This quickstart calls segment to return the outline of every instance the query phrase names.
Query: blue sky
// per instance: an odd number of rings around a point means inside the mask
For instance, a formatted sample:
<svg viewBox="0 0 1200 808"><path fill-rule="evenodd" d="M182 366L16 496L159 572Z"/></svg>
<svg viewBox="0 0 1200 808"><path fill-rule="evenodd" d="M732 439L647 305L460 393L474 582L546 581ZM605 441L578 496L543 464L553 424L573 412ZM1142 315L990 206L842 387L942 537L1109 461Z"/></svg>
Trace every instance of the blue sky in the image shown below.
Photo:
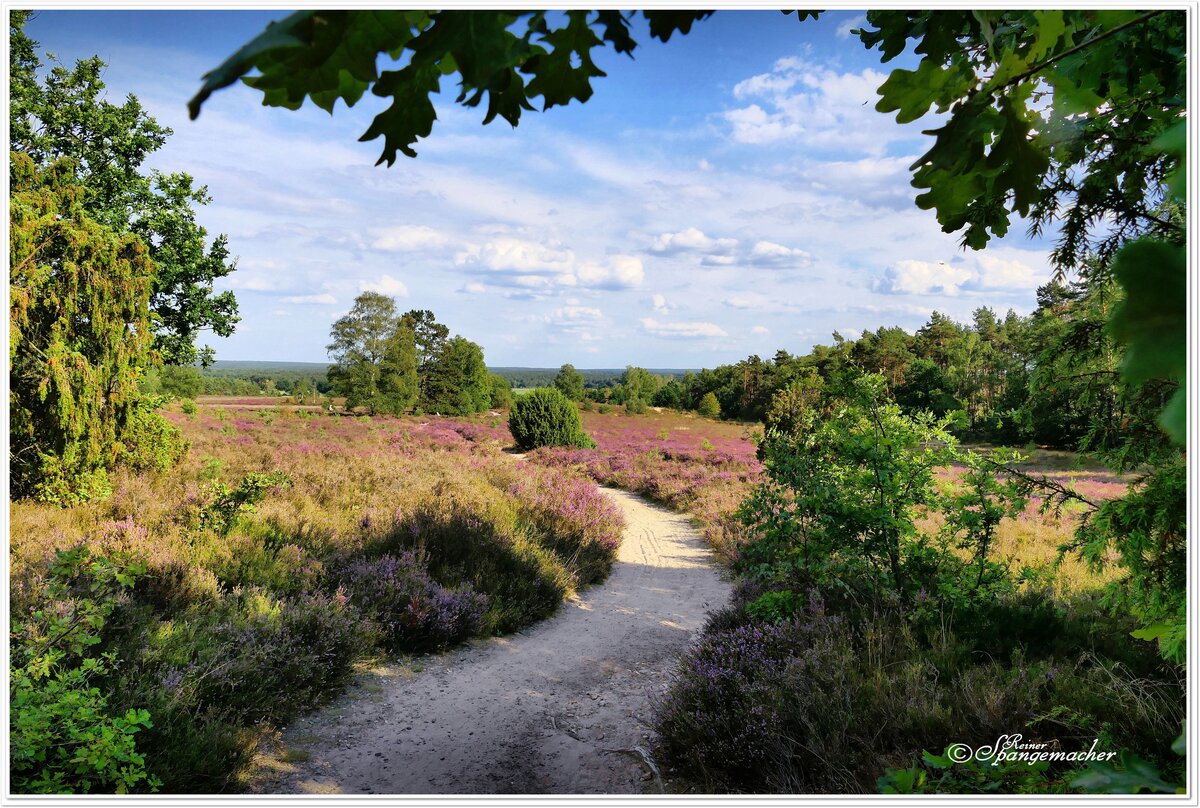
<svg viewBox="0 0 1200 808"><path fill-rule="evenodd" d="M385 102L371 96L331 117L309 105L297 112L262 107L258 93L238 85L213 95L197 121L188 121L185 105L205 73L285 11L40 11L26 30L64 63L98 53L109 65L105 80L114 102L132 92L174 134L149 163L156 169L188 172L208 187L214 201L198 215L211 234L226 233L240 266L223 287L236 290L244 320L230 339L210 339L220 358L323 361L330 326L366 288L393 294L401 309L431 309L450 329L482 344L490 365L708 367L781 348L801 354L836 330L849 337L880 326L919 327L935 309L965 321L981 305L1027 313L1035 304L1035 288L1049 280L1048 243L1027 240L1020 222L984 252L962 252L955 235L941 233L931 212L916 209L907 166L928 147L931 118L903 126L873 109L876 88L903 57L885 66L847 32L864 18L856 11L833 11L805 24L773 11L724 11L664 45L639 34L636 60L606 52L596 61L606 72L589 103L525 115L517 130L500 121L481 127L482 113L454 106L454 82L445 82L433 135L391 168L374 167L383 141L356 142Z"/></svg>

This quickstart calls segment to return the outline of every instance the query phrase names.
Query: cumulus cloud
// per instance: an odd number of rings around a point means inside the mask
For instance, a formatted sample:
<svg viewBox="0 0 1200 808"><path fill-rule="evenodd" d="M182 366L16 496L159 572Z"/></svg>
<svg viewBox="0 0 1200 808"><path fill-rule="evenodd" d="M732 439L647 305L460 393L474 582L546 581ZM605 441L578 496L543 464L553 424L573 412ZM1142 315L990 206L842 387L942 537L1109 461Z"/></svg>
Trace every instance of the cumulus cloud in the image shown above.
<svg viewBox="0 0 1200 808"><path fill-rule="evenodd" d="M474 295L479 294L483 294L487 291L486 286L480 283L472 282L466 284L457 291L461 293Z"/></svg>
<svg viewBox="0 0 1200 808"><path fill-rule="evenodd" d="M651 298L651 304L654 311L663 314L668 313L672 307L668 305L665 295L659 294L654 294Z"/></svg>
<svg viewBox="0 0 1200 808"><path fill-rule="evenodd" d="M323 293L321 294L287 296L281 299L284 303L335 305L337 301L333 294Z"/></svg>
<svg viewBox="0 0 1200 808"><path fill-rule="evenodd" d="M508 236L501 236L481 244L472 244L455 255L455 264L464 269L486 275L489 283L528 290L548 290L554 287L582 287L602 289L624 289L640 285L645 277L641 259L627 255L612 255L604 262L581 262L573 250L556 243L547 243Z"/></svg>
<svg viewBox="0 0 1200 808"><path fill-rule="evenodd" d="M470 245L455 255L455 264L460 266L498 272L539 273L569 273L575 258L573 251L555 245L507 236L502 236L480 245Z"/></svg>
<svg viewBox="0 0 1200 808"><path fill-rule="evenodd" d="M604 316L599 308L576 305L567 305L554 310L544 319L548 324L566 327L571 327L598 321Z"/></svg>
<svg viewBox="0 0 1200 808"><path fill-rule="evenodd" d="M963 284L970 280L974 274L970 268L961 265L955 266L942 261L932 262L913 260L901 260L886 269L882 278L874 284L874 290L889 294L944 294L954 296L958 295Z"/></svg>
<svg viewBox="0 0 1200 808"><path fill-rule="evenodd" d="M689 227L684 230L674 233L663 233L656 237L650 247L651 252L670 255L686 252L700 252L719 255L729 255L737 245L737 240L730 238L713 238L707 235L702 231L694 227Z"/></svg>
<svg viewBox="0 0 1200 808"><path fill-rule="evenodd" d="M575 275L580 286L604 289L619 289L630 288L640 285L644 279L644 268L641 260L635 256L623 255L610 256L607 264L586 263L577 267Z"/></svg>
<svg viewBox="0 0 1200 808"><path fill-rule="evenodd" d="M770 330L764 326L758 325L751 329L752 333L756 335L765 335L770 333Z"/></svg>
<svg viewBox="0 0 1200 808"><path fill-rule="evenodd" d="M372 291L387 295L398 296L407 296L409 292L407 286L401 281L389 275L385 274L376 279L360 282L359 286L361 291Z"/></svg>
<svg viewBox="0 0 1200 808"><path fill-rule="evenodd" d="M414 251L437 248L447 245L448 241L445 235L427 226L401 225L380 230L375 232L375 237L371 245L375 249L385 251Z"/></svg>
<svg viewBox="0 0 1200 808"><path fill-rule="evenodd" d="M805 267L812 264L813 258L809 253L801 249L789 247L769 241L761 240L756 242L745 260L749 264L762 267L789 268Z"/></svg>
<svg viewBox="0 0 1200 808"><path fill-rule="evenodd" d="M1034 267L1037 260L1027 261L1016 258L1003 258L998 255L982 252L973 256L978 266L977 276L970 288L983 290L996 289L1035 289L1050 280L1050 274L1046 267L1047 263L1043 256L1041 262L1043 268L1039 270Z"/></svg>
<svg viewBox="0 0 1200 808"><path fill-rule="evenodd" d="M736 84L733 91L734 100L751 103L722 112L722 117L729 126L729 135L736 142L746 144L766 144L801 138L806 147L858 151L872 155L882 155L892 141L911 136L915 130L907 130L873 108L878 98L876 90L887 77L872 68L855 73L842 73L832 68L795 57L777 60L771 72L753 76Z"/></svg>
<svg viewBox="0 0 1200 808"><path fill-rule="evenodd" d="M686 322L668 323L660 322L652 318L642 318L641 323L645 332L653 336L680 338L711 338L728 336L724 329L714 323L706 322Z"/></svg>
<svg viewBox="0 0 1200 808"><path fill-rule="evenodd" d="M873 286L874 290L886 294L938 294L953 296L971 292L1000 291L1016 292L1033 290L1050 279L1047 257L1042 253L1010 249L970 254L965 258L950 262L938 261L901 260L886 269Z"/></svg>

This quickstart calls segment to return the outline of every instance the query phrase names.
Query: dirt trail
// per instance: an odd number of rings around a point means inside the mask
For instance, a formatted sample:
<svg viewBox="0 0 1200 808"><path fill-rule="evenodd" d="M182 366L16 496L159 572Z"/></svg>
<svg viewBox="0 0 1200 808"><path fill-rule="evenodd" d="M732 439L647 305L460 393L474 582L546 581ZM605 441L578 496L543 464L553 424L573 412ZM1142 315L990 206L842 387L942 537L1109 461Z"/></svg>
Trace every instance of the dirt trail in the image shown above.
<svg viewBox="0 0 1200 808"><path fill-rule="evenodd" d="M623 510L627 525L618 560L608 580L564 604L558 614L516 635L479 641L439 657L420 658L421 670L385 665L366 674L337 702L292 724L283 734L284 755L263 764L252 789L260 793L636 793L658 791L635 747L650 748L651 700L664 691L674 664L710 611L727 601L730 589L712 566L701 538L686 518L621 490L603 489Z"/></svg>

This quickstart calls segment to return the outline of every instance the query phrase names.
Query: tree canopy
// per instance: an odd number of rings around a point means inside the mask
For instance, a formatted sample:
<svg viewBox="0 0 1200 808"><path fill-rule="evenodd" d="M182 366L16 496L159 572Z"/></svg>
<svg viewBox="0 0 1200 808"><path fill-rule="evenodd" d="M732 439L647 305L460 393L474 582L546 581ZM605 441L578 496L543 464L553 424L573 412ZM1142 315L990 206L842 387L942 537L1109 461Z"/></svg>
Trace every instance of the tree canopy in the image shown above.
<svg viewBox="0 0 1200 808"><path fill-rule="evenodd" d="M485 125L499 116L516 127L523 111L535 109L531 101L540 97L543 110L592 97L591 79L604 76L590 55L594 48L612 46L616 52L632 55L637 45L631 34L629 17L616 10L551 12L384 10L360 11L298 11L273 24L208 74L200 91L188 104L193 119L214 91L240 80L263 93L263 104L297 110L307 99L330 113L339 99L353 107L370 88L372 94L392 101L360 139L385 138L381 163L393 164L398 152L415 157L414 142L430 135L436 115L431 96L440 92L442 78L456 72L460 77L457 103L476 108L487 98ZM695 21L711 16L711 11L642 11L653 37L665 42L676 32L687 33ZM404 66L379 72L376 60L385 53Z"/></svg>
<svg viewBox="0 0 1200 808"><path fill-rule="evenodd" d="M41 80L38 74L43 65L37 54L38 45L23 32L30 11L11 11L10 16L10 148L29 157L35 165L44 167L68 158L74 182L83 190L79 203L91 218L117 232L134 234L145 244L154 267L150 300L155 353L167 364L212 363L212 349L196 347L200 331L209 330L220 336L230 336L239 318L236 300L232 292L214 292L213 282L232 273L236 265L229 253L227 239L222 235L209 240L207 231L196 222L195 208L211 201L206 189L185 173L141 172L145 158L162 147L172 132L155 121L132 94L120 106L105 99L104 62L98 57L81 60L72 68L55 63Z"/></svg>
<svg viewBox="0 0 1200 808"><path fill-rule="evenodd" d="M331 330L331 341L327 348L333 361L328 374L334 392L345 397L348 410L363 406L371 413L401 414L415 406L418 396L418 368L416 344L413 330L406 320L397 315L394 298L375 292L367 291L358 296L349 312L334 323Z"/></svg>

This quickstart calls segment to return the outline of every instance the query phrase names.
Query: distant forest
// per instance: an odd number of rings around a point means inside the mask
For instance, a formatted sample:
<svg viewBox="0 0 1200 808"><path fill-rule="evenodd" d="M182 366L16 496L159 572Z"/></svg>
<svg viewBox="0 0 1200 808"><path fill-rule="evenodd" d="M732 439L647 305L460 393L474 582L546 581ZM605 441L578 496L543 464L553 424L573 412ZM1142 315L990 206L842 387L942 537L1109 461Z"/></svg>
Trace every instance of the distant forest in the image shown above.
<svg viewBox="0 0 1200 808"><path fill-rule="evenodd" d="M156 391L166 380L166 387L172 391L178 384L174 376L188 375L191 379L189 395L292 395L300 381L322 394L329 394L332 388L327 375L330 365L326 363L243 360L219 360L207 368L164 368L152 372L147 386ZM560 368L502 367L488 367L489 372L502 376L516 389L552 386ZM579 369L587 389L600 389L612 387L620 383L624 368L616 369ZM661 377L682 379L689 369L649 369L651 373ZM197 369L200 388L195 389Z"/></svg>

